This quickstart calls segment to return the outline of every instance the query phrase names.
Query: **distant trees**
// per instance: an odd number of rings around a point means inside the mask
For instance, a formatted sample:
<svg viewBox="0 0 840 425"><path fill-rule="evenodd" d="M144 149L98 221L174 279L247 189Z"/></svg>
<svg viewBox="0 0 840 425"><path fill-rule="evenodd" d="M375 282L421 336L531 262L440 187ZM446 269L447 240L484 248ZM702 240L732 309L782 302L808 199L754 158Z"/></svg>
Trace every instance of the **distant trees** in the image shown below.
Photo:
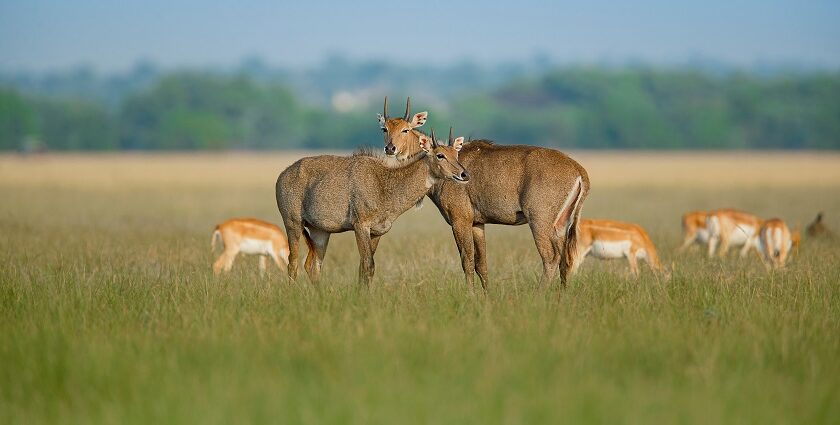
<svg viewBox="0 0 840 425"><path fill-rule="evenodd" d="M581 148L710 149L742 148L747 149L840 149L840 74L765 78L747 75L717 77L686 71L568 69L551 72L537 79L514 82L487 94L465 99L456 103L453 109L453 120L462 128L476 129L476 136L494 138L507 143L529 143Z"/></svg>
<svg viewBox="0 0 840 425"><path fill-rule="evenodd" d="M527 143L571 148L648 149L840 149L840 74L823 74L762 77L751 74L714 75L684 70L569 68L546 72L536 78L512 80L492 90L481 89L469 95L451 96L448 109L425 107L432 112L430 124L445 129L451 122L459 133L494 139L501 143ZM51 150L153 149L166 150L319 148L352 149L361 145L378 145L381 140L373 115L379 108L348 113L330 112L313 104L302 104L284 84L270 78L266 70L261 77L200 73L176 73L154 78L156 72L137 68L137 78L124 81L113 78L103 85L90 75L82 80L96 89L90 97L43 95L44 85L39 85L41 95L24 94L14 89L0 88L0 150L18 150L29 140L40 140ZM135 87L133 94L106 100L109 87ZM381 64L366 70L378 82L389 68ZM477 68L454 74L458 77L482 73ZM72 86L81 94L84 84L78 83ZM355 69L338 63L336 69Z"/></svg>
<svg viewBox="0 0 840 425"><path fill-rule="evenodd" d="M24 142L26 137L33 136L37 131L37 117L30 103L12 90L0 88L0 150L15 150L20 148Z"/></svg>
<svg viewBox="0 0 840 425"><path fill-rule="evenodd" d="M60 101L38 98L25 98L12 90L0 89L0 149L7 150L24 149L26 144L34 140L45 144L49 149L68 150L94 150L113 149L117 147L116 132L116 121L99 105L82 101Z"/></svg>
<svg viewBox="0 0 840 425"><path fill-rule="evenodd" d="M300 147L304 132L304 112L287 89L276 86L260 86L243 77L215 77L199 74L177 74L165 78L152 90L128 98L119 112L121 146L130 149L217 149L241 148L256 149L286 147Z"/></svg>

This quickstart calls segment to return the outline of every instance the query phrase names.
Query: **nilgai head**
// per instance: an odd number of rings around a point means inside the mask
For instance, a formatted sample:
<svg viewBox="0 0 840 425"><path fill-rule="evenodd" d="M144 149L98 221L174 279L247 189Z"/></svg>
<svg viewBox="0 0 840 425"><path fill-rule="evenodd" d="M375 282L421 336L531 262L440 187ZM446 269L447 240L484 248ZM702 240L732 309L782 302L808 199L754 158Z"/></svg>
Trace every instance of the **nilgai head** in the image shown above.
<svg viewBox="0 0 840 425"><path fill-rule="evenodd" d="M420 112L411 116L410 105L410 98L407 99L405 112L403 117L388 117L388 100L386 96L385 99L382 114L377 114L380 126L384 134L385 154L390 157L395 157L396 159L403 160L419 152L416 145L418 136L413 130L424 125L428 117L428 112Z"/></svg>
<svg viewBox="0 0 840 425"><path fill-rule="evenodd" d="M461 164L458 159L458 153L461 149L464 141L464 137L453 138L452 133L452 129L450 127L449 142L448 146L441 143L436 138L433 129L430 136L421 134L419 138L419 148L426 153L426 161L429 163L430 175L436 179L451 179L460 183L467 183L470 179L469 174Z"/></svg>

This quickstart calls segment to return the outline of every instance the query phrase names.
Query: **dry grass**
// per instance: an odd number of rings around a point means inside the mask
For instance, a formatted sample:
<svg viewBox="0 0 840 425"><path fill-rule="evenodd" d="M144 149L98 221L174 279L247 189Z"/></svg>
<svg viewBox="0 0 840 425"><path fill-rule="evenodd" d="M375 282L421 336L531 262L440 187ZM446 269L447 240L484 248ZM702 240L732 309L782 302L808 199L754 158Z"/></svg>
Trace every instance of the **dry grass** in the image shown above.
<svg viewBox="0 0 840 425"><path fill-rule="evenodd" d="M267 181L275 179L278 172L306 153L300 152L260 153L213 154L209 153L155 154L86 154L51 155L26 159L13 155L0 155L0 185L55 186L84 189L117 189L125 187L152 187L158 185L197 186L223 186L262 185ZM588 169L594 187L606 188L636 186L716 188L723 187L840 187L840 153L826 152L729 152L721 153L699 152L602 152L584 151L571 154Z"/></svg>
<svg viewBox="0 0 840 425"><path fill-rule="evenodd" d="M325 264L325 284L317 291L304 281L291 285L275 273L270 280L259 279L254 258L239 259L232 275L216 280L210 274L209 236L214 223L233 216L255 216L279 222L273 197L274 179L298 154L48 156L39 158L0 157L0 360L0 423L180 423L184 422L383 423L649 423L653 422L832 423L840 416L840 272L837 243L807 240L787 270L768 275L755 259L706 260L696 252L678 256L673 251L679 240L679 215L686 210L733 206L803 224L825 209L829 226L840 230L840 154L663 153L628 154L583 152L574 154L589 170L594 187L584 210L586 216L636 221L648 229L666 262L676 264L674 279L667 284L646 273L639 281L626 281L624 264L587 262L580 277L565 291L537 287L538 257L526 227L487 227L492 288L486 296L464 287L451 232L432 205L405 214L383 240L377 255L377 276L370 291L358 291L354 282L358 258L351 234L335 235Z"/></svg>

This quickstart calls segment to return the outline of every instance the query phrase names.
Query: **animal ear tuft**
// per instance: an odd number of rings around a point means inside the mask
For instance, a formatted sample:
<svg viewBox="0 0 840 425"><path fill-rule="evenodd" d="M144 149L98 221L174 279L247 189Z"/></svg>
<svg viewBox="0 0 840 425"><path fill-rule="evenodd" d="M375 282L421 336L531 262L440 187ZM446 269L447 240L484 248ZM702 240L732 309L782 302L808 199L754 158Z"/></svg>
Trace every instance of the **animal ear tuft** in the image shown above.
<svg viewBox="0 0 840 425"><path fill-rule="evenodd" d="M385 122L386 121L384 116L381 114L377 113L377 118L379 123L384 126Z"/></svg>
<svg viewBox="0 0 840 425"><path fill-rule="evenodd" d="M410 124L413 128L415 127L419 127L425 124L426 121L428 117L428 113L429 112L425 111L424 112L420 112L414 115L411 120Z"/></svg>

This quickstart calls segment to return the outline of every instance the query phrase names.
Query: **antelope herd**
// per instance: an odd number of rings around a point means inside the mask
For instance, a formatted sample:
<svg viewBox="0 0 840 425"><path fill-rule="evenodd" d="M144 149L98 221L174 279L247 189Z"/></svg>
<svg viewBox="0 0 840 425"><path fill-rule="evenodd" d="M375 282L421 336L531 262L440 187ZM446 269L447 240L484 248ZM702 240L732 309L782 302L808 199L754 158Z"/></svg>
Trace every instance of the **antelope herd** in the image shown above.
<svg viewBox="0 0 840 425"><path fill-rule="evenodd" d="M302 236L308 248L303 267L312 282L318 282L331 234L354 231L360 258L357 281L368 286L375 273L374 257L381 237L390 230L395 220L413 206L419 206L425 197L430 198L453 231L467 285L472 286L475 273L486 290L489 278L484 229L486 224L520 225L528 224L543 265L541 284L551 281L558 275L563 286L588 256L603 259L627 259L631 275L639 276L638 260L644 261L655 274L668 280L672 270L662 265L658 253L647 232L640 225L612 220L581 218L581 210L591 187L586 169L567 155L554 149L522 145L498 145L488 140L465 141L450 130L446 145L434 135L417 130L428 120L429 112L411 113L410 98L402 117L389 117L387 96L378 122L384 137L384 156L364 151L348 156L324 155L302 158L280 173L275 185L276 202L286 230L285 236L279 226L255 219L232 219L216 226L211 239L211 249L220 238L225 249L212 266L215 274L230 270L237 253L260 255L260 270L264 273L269 258L294 281L298 277L299 241ZM682 216L683 240L678 251L684 251L695 245L705 246L708 256L725 256L730 247L739 247L743 258L753 249L769 270L783 267L800 243L800 230L791 231L785 222L776 218L765 220L737 209L689 212ZM833 236L822 222L822 212L807 229L809 236Z"/></svg>

